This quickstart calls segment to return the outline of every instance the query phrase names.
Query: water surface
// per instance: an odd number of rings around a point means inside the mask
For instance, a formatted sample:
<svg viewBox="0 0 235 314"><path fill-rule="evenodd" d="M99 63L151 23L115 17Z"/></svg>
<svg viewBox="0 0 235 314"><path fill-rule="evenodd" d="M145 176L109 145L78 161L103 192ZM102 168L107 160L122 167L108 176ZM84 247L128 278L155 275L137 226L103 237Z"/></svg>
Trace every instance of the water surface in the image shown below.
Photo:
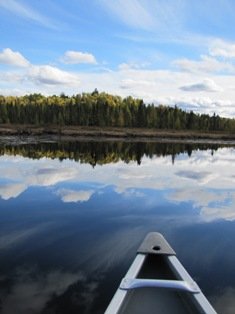
<svg viewBox="0 0 235 314"><path fill-rule="evenodd" d="M158 143L97 142L68 142L26 143L10 145L1 140L0 152L0 313L7 314L52 313L103 313L111 298L134 257L136 249L146 234L151 231L161 231L174 248L179 258L199 285L219 313L234 313L235 305L235 249L234 245L235 233L235 169L233 165L235 161L235 152L233 147L210 145Z"/></svg>

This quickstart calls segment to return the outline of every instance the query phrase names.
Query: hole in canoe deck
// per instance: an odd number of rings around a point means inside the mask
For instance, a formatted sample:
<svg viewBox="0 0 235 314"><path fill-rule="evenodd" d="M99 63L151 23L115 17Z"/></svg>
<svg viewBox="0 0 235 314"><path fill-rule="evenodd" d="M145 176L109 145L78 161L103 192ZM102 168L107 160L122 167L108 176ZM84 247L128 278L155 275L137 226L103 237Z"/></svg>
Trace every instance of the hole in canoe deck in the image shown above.
<svg viewBox="0 0 235 314"><path fill-rule="evenodd" d="M159 246L154 246L153 245L152 250L156 251L160 251L161 249L161 247Z"/></svg>

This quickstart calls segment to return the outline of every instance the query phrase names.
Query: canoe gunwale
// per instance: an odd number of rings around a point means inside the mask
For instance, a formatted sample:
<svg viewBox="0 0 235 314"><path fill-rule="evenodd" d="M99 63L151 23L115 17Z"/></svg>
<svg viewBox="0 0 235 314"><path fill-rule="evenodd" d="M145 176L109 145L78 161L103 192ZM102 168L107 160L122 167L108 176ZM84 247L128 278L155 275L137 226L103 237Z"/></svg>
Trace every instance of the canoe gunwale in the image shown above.
<svg viewBox="0 0 235 314"><path fill-rule="evenodd" d="M169 266L179 279L189 282L192 282L193 280L192 278L180 262L176 256L170 256L167 258L169 262ZM200 293L194 294L193 295L193 300L199 308L199 310L202 312L200 313L212 314L216 314L216 312L207 299L204 295L200 289Z"/></svg>
<svg viewBox="0 0 235 314"><path fill-rule="evenodd" d="M128 292L129 291L120 289L120 285L114 296L105 312L105 314L117 314L122 305L125 298ZM146 256L147 255L141 254L137 254L132 264L129 269L124 278L136 278L145 260Z"/></svg>

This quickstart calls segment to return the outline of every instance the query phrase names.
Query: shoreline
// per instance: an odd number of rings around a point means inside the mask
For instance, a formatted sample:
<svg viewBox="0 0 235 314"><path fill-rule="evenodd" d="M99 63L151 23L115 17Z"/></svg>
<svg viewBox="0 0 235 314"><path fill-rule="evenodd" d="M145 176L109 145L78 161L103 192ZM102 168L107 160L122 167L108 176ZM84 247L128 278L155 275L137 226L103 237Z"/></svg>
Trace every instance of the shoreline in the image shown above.
<svg viewBox="0 0 235 314"><path fill-rule="evenodd" d="M101 140L112 140L157 141L168 141L201 142L205 143L206 142L234 142L230 144L235 144L235 134L218 132L209 133L187 130L175 130L153 129L134 128L96 127L66 126L58 127L60 126L52 126L16 125L0 125L0 136L27 137L41 137L46 138L55 137L55 139L64 139L79 140L86 139L98 141Z"/></svg>

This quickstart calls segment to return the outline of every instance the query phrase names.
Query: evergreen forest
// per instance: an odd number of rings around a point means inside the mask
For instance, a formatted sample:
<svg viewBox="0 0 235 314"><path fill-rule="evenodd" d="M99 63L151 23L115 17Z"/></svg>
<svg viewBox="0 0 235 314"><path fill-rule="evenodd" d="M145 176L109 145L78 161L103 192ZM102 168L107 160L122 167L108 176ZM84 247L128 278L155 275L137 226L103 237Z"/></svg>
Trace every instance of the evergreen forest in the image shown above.
<svg viewBox="0 0 235 314"><path fill-rule="evenodd" d="M192 111L188 112L181 109L176 106L172 107L162 105L146 104L140 99L136 99L130 96L123 98L95 90L91 93L84 93L71 96L67 96L63 93L59 96L44 96L40 94L33 94L22 96L0 96L0 124L22 124L42 126L42 125L75 126L123 127L136 128L152 128L161 129L184 130L216 131L229 132L235 132L235 119L221 117L217 115L197 114Z"/></svg>

